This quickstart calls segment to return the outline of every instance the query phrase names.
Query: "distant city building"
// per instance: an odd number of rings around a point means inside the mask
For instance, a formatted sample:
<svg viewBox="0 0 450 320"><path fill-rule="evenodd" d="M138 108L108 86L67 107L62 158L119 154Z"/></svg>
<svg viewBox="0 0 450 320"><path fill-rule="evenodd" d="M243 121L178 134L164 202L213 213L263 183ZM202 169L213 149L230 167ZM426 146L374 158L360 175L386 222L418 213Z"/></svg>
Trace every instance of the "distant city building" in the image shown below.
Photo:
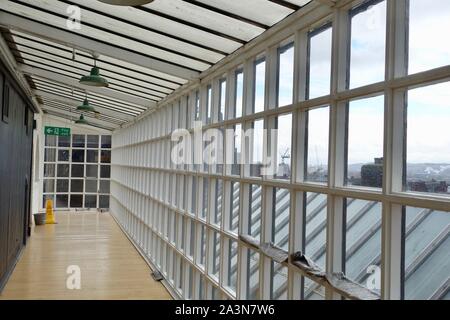
<svg viewBox="0 0 450 320"><path fill-rule="evenodd" d="M363 186L374 187L382 188L383 173L383 158L375 158L374 163L370 164L363 165L361 168L361 185Z"/></svg>
<svg viewBox="0 0 450 320"><path fill-rule="evenodd" d="M433 180L431 181L408 181L408 190L413 191L421 192L438 193L447 193L449 188L448 182L444 181L437 181Z"/></svg>

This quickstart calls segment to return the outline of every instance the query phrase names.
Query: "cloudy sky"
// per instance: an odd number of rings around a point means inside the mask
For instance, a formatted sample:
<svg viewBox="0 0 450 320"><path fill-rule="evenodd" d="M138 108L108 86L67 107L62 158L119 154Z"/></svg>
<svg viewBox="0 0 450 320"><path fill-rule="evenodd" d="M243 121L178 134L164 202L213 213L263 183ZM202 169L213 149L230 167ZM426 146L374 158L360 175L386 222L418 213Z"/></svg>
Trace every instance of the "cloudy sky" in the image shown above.
<svg viewBox="0 0 450 320"><path fill-rule="evenodd" d="M409 90L408 97L407 156L408 163L450 163L450 82ZM443 32L450 32L450 0L432 0L432 6L429 0L410 0L410 21L409 70L410 74L450 64L450 40L442 36ZM352 20L351 56L350 71L350 87L354 88L384 80L385 71L386 0L357 15ZM360 99L349 103L349 135L348 148L349 164L373 162L374 157L383 157L384 95ZM310 71L310 86L309 97L313 98L329 94L331 66L331 45L332 33L330 28L311 38ZM326 165L328 161L328 140L329 108L325 107L309 111L309 157L308 161L310 165ZM292 96L294 49L289 49L280 56L280 69L279 106L291 104ZM265 62L256 66L255 106L256 112L261 111L264 104L264 86ZM279 120L280 133L278 139L278 160L291 143L290 133L292 129L289 118L284 117ZM254 147L255 156L259 161L262 154L262 143L258 143ZM255 131L256 141L262 141L261 133ZM257 123L257 129L261 132L262 123Z"/></svg>

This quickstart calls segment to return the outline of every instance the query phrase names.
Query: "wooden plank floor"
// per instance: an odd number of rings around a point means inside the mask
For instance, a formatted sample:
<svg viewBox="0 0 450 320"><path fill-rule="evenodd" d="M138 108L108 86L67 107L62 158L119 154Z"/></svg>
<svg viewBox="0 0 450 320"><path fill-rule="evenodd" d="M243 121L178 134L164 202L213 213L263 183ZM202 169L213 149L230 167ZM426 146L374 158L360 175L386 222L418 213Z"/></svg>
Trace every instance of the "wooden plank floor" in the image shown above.
<svg viewBox="0 0 450 320"><path fill-rule="evenodd" d="M123 233L111 216L107 213L61 213L57 212L56 217L58 224L54 225L37 226L33 228L33 234L4 290L0 296L0 299L151 299L171 299L170 295L162 285L151 278L149 267ZM70 265L79 265L81 272L81 290L68 290L66 284L67 279L70 275L65 273Z"/></svg>

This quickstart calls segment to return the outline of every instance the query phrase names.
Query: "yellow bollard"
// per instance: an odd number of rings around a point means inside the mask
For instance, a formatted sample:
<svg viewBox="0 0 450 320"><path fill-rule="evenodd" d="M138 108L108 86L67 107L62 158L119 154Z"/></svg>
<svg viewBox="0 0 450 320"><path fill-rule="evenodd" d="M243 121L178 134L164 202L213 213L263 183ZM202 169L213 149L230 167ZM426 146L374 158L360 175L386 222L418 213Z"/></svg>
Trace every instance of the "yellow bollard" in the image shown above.
<svg viewBox="0 0 450 320"><path fill-rule="evenodd" d="M53 205L52 200L47 200L46 203L46 224L56 224L55 217L53 211Z"/></svg>

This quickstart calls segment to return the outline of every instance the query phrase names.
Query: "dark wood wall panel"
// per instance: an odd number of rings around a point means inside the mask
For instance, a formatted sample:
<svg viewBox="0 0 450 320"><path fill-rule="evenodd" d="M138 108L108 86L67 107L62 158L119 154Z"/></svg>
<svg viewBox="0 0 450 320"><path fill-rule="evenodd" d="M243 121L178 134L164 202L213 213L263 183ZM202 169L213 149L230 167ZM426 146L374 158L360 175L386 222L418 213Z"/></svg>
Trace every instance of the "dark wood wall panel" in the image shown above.
<svg viewBox="0 0 450 320"><path fill-rule="evenodd" d="M0 166L0 291L5 283L6 278L11 271L20 252L26 241L29 222L30 192L31 181L33 114L26 99L17 85L9 75L4 66L0 63Z"/></svg>

